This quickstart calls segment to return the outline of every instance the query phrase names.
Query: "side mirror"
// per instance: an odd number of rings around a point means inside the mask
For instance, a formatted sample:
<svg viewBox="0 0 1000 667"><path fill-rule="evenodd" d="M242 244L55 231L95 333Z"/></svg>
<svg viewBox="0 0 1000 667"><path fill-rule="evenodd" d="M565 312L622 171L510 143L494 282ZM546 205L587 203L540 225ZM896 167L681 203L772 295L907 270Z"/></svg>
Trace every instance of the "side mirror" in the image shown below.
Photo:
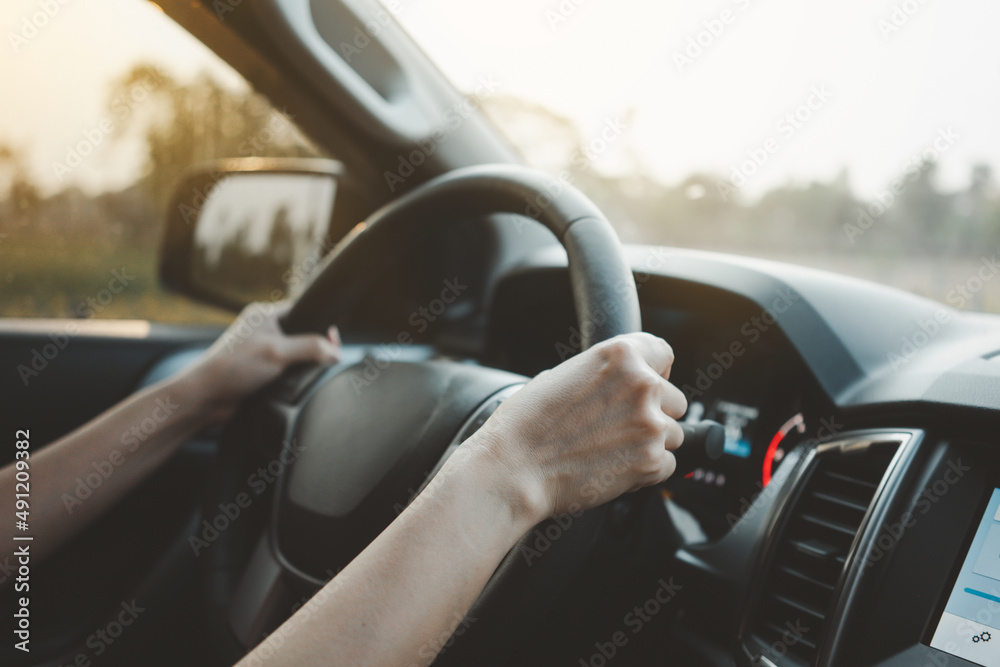
<svg viewBox="0 0 1000 667"><path fill-rule="evenodd" d="M358 189L345 176L342 164L333 160L296 158L241 158L210 163L185 178L175 192L166 216L160 259L160 277L165 287L202 301L236 310L255 300L275 301L291 294L341 238L370 212Z"/></svg>

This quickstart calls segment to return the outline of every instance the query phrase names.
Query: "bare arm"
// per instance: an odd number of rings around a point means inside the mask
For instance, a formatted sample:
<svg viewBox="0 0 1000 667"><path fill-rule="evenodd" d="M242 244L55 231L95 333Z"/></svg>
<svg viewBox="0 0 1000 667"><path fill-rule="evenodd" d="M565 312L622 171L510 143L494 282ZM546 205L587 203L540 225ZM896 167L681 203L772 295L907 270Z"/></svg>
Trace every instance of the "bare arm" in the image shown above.
<svg viewBox="0 0 1000 667"><path fill-rule="evenodd" d="M365 550L293 616L241 662L240 667L253 664L284 665L334 664L400 666L429 664L463 618L505 554L530 527L548 516L604 503L622 493L664 480L676 467L671 451L684 439L676 420L687 410L683 394L667 381L673 357L668 345L660 339L643 333L611 340L539 376L503 405L478 434L465 443L411 505ZM607 470L623 471L609 483Z"/></svg>
<svg viewBox="0 0 1000 667"><path fill-rule="evenodd" d="M318 336L283 336L278 329L277 318L286 307L258 305L248 307L217 343L190 369L133 395L75 431L30 455L30 516L31 554L39 559L49 555L111 508L169 458L183 443L206 426L226 420L242 398L276 377L288 364L298 361L329 362L339 355L339 341L334 332L328 340ZM11 558L15 548L14 533L15 498L13 493L17 462L0 469L0 537L0 560Z"/></svg>

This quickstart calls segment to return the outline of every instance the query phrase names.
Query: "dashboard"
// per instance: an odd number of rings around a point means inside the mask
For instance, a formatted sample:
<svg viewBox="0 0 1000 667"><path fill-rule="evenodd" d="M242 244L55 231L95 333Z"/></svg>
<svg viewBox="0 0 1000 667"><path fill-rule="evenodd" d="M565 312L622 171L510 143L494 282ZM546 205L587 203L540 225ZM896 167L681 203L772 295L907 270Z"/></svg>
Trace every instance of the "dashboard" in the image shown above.
<svg viewBox="0 0 1000 667"><path fill-rule="evenodd" d="M620 664L679 664L692 667L774 667L958 665L1000 666L1000 454L995 435L1000 424L1000 322L986 316L957 317L925 353L894 370L887 356L910 326L934 316L936 305L838 278L691 254L676 255L668 268L652 273L643 265L645 249L631 251L645 329L668 340L677 356L669 378L688 396L687 420L713 419L726 427L725 453L718 461L662 483L653 496L660 511L651 525L678 538L654 553L659 575L681 585L664 631L644 634L664 660ZM508 270L492 292L476 362L531 376L578 352L580 337L564 258L557 253ZM291 377L287 395L301 396L316 380L315 373ZM423 359L447 346L420 346L408 350ZM346 348L359 363L368 352L363 344Z"/></svg>
<svg viewBox="0 0 1000 667"><path fill-rule="evenodd" d="M649 271L649 248L628 248L642 305L643 328L668 340L677 356L669 378L688 396L688 420L712 419L726 426L725 454L717 462L666 482L659 488L671 529L681 535L681 545L663 566L685 585L678 616L663 644L672 664L716 666L922 665L1000 665L1000 450L993 437L1000 423L1000 325L994 317L948 313L952 321L923 352L894 367L891 354L915 327L940 313L941 306L880 287L808 270L684 251L674 252L666 269ZM487 361L530 375L559 362L579 339L563 258L555 253L507 273L492 298Z"/></svg>
<svg viewBox="0 0 1000 667"><path fill-rule="evenodd" d="M670 379L685 395L689 404L685 421L714 420L727 429L723 457L682 477L669 479L662 487L662 495L686 542L710 541L722 537L752 504L753 498L762 493L783 464L790 448L803 440L829 438L843 428L833 416L835 412L774 320L772 307L757 308L733 299L701 300L700 295L678 294L650 279L639 290L644 329L669 341L676 355ZM492 330L497 331L487 361L530 376L561 361L574 348L576 328L566 276L557 271L539 270L508 277L495 298Z"/></svg>
<svg viewBox="0 0 1000 667"><path fill-rule="evenodd" d="M679 525L686 526L685 540L689 542L716 539L726 533L751 505L754 496L764 491L785 460L789 445L806 436L818 425L818 409L813 409L815 390L799 364L787 355L784 344L777 336L754 339L735 327L706 326L698 317L684 318L683 326L664 326L666 321L682 319L675 313L660 310L648 318L647 330L671 342L678 358L670 378L684 393L688 401L687 421L713 420L723 425L726 433L724 452L719 460L696 469L684 477L670 479L663 485L663 495ZM686 511L687 521L680 520Z"/></svg>

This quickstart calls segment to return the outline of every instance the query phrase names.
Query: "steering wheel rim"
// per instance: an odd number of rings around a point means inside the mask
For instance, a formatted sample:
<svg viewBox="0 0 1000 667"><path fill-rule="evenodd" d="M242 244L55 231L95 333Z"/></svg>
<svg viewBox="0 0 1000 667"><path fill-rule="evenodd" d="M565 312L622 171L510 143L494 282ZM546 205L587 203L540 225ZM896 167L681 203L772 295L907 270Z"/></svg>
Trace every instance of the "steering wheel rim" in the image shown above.
<svg viewBox="0 0 1000 667"><path fill-rule="evenodd" d="M428 218L450 216L468 217L507 213L531 218L547 227L566 248L572 290L583 349L617 335L642 330L636 285L615 232L601 211L577 189L543 172L515 165L486 165L457 170L436 178L377 211L331 253L296 299L281 325L288 334L322 331L332 324L359 293L355 279L362 267L368 268L373 249L381 248L382 240ZM527 533L503 560L469 614L478 620L436 665L469 659L466 647L496 646L498 637L511 633L510 621L515 618L523 631L534 626L544 605L536 604L538 598L551 599L561 591L597 539L608 511L604 505L572 517L570 525L558 525L559 537L539 559L526 558L534 532L555 524L548 522ZM217 595L222 588L216 582L210 587ZM232 567L215 568L231 575ZM233 551L222 547L220 554Z"/></svg>
<svg viewBox="0 0 1000 667"><path fill-rule="evenodd" d="M355 294L349 287L368 249L386 235L396 233L400 227L431 217L460 216L468 217L507 213L534 219L552 232L567 251L571 283L584 349L612 336L641 331L640 310L634 280L616 234L604 214L584 195L568 183L537 170L515 165L482 165L455 170L432 180L376 211L368 220L332 251L297 298L281 324L288 334L324 331Z"/></svg>

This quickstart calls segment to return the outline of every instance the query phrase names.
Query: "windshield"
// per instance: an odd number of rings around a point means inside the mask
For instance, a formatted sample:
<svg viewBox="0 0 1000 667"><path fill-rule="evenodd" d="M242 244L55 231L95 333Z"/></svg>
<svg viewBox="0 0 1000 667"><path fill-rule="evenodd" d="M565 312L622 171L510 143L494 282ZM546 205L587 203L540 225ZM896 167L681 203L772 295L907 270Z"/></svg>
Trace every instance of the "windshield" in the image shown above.
<svg viewBox="0 0 1000 667"><path fill-rule="evenodd" d="M1000 42L994 34L1000 22L1000 4L971 0L846 0L836 3L804 3L791 0L722 0L712 3L653 0L424 0L419 3L400 0L389 9L459 88L472 91L483 76L492 77L499 92L483 101L485 111L529 164L563 175L604 208L624 241L731 252L827 269L896 286L963 309L1000 312L1000 268L994 260L1000 229L1000 200L994 167L1000 160Z"/></svg>

